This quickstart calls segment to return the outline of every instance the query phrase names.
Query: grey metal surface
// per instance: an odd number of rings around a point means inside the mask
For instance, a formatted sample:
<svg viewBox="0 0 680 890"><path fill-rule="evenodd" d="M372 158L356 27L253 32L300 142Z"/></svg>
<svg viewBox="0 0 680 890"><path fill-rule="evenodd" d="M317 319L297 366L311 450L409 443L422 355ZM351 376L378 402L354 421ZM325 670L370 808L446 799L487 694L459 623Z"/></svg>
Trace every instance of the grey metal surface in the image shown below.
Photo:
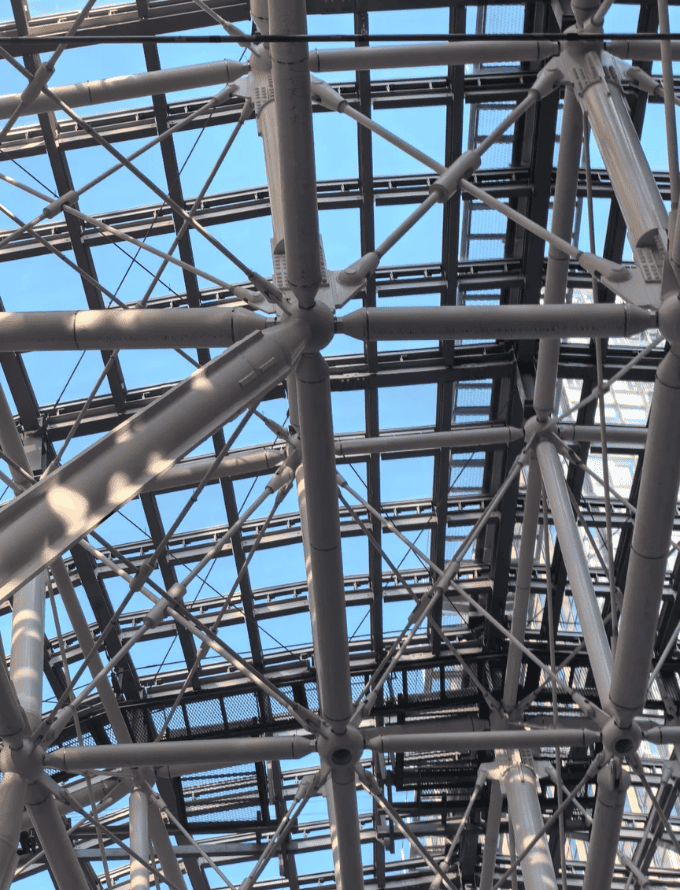
<svg viewBox="0 0 680 890"><path fill-rule="evenodd" d="M490 5L464 16L454 4L437 6L436 27L451 40L370 41L387 27L425 31L436 19L426 6L369 2L352 16L346 4L253 2L252 20L263 33L342 32L346 47L295 40L247 45L252 23L221 21L247 12L245 3L142 1L93 11L79 30L89 41L114 34L160 34L217 23L241 45L215 49L230 60L193 65L149 43L122 79L79 69L69 88L62 55L55 92L77 107L103 102L84 125L53 117L53 100L14 71L0 114L10 117L23 94L37 102L4 138L2 169L44 196L51 187L7 166L16 157L40 179L49 178L32 157L43 152L58 195L46 214L17 197L16 216L42 222L0 246L10 281L16 262L62 262L48 250L70 251L86 276L75 282L70 307L45 304L50 281L3 290L0 349L8 396L0 395L0 466L10 494L0 496L1 621L15 624L9 668L1 664L0 887L9 886L18 860L32 880L65 888L106 886L103 849L115 882L144 887L157 865L172 887L235 886L293 890L331 883L344 887L491 886L552 818L551 828L506 882L531 888L625 886L625 875L678 887L680 863L662 843L664 822L638 777L613 792L606 779L642 743L675 745L680 663L677 647L679 573L668 553L677 532L676 356L653 344L656 325L673 344L678 337L677 285L664 260L670 173L651 169L636 141L644 108L630 84L660 90L647 70L631 75L587 33L558 40L573 20L566 4ZM189 130L162 141L152 179L161 204L105 207L59 212L80 187L82 148L156 136L187 115ZM125 311L103 309L111 285L105 251L174 234L184 267L178 293L127 294ZM358 72L337 100L376 118L371 133L349 127L359 175L316 178L314 155L328 166L322 130L333 119L310 101L310 72ZM267 181L194 189L204 164L178 161L199 131L229 146L234 123L262 137ZM32 33L32 44L7 46L34 74L46 36L64 34L74 15L44 17L18 2L0 35ZM639 747L649 785L674 827L675 757ZM67 394L54 387L69 349L95 349L107 364L101 393L77 372ZM586 203L591 195L612 205L601 260L589 258ZM213 232L212 245L246 257L235 282L182 218L190 212ZM612 759L559 825L553 815L561 797L583 780L600 748ZM608 169L583 170L581 102ZM441 197L449 201L424 240L404 217ZM661 55L657 42L622 39L609 48L642 64ZM201 369L182 383L176 352L150 359L128 349L186 349ZM399 168L377 141L392 128L391 143L436 172ZM240 80L215 108L180 91ZM62 815L74 822L101 796L114 808L66 836ZM547 493L552 567L541 554L540 468ZM120 786L101 776L73 782L73 801L59 787L96 769L123 770ZM223 453L242 409L260 406L228 454ZM337 504L336 462L360 497ZM475 173L455 157L481 147L493 153ZM395 252L364 282L356 268L372 269L378 241ZM594 817L586 867L579 806ZM247 179L250 158L231 154L227 174ZM550 164L561 97L564 101L558 169ZM274 238L255 236L248 226L269 213ZM625 226L632 232L634 262L620 268ZM415 123L431 109L445 112L426 134ZM72 680L80 691L77 727L67 702ZM638 30L655 31L654 12L644 6ZM607 410L600 426L592 399L600 387ZM632 844L631 860L613 861L618 841ZM356 233L336 219L345 211L359 214ZM547 264L541 240L553 195ZM588 4L573 9L581 26L598 8ZM609 636L622 615L613 669ZM147 807L148 782L164 799ZM295 476L299 502L284 499ZM211 653L201 664L194 634ZM610 286L632 302L616 306ZM201 270L218 286L201 289ZM222 357L209 353L242 339ZM603 474L617 491L605 497Z"/></svg>

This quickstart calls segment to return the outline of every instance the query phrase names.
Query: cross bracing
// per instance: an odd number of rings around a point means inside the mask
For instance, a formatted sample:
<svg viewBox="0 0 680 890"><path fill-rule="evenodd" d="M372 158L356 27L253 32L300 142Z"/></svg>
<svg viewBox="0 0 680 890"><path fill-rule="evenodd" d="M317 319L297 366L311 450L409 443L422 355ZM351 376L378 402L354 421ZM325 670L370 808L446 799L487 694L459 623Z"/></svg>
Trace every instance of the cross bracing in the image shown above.
<svg viewBox="0 0 680 890"><path fill-rule="evenodd" d="M678 700L676 315L678 174L673 111L675 45L652 38L674 23L665 5L586 6L402 4L159 2L51 10L34 0L4 23L3 184L3 349L1 582L9 673L2 672L2 886L24 878L44 886L299 887L636 886L677 884L675 721ZM153 38L210 26L243 44L178 53ZM250 34L303 34L345 35L348 49L323 40L249 43ZM380 40L389 29L452 36L423 46ZM105 40L144 38L110 52Z"/></svg>

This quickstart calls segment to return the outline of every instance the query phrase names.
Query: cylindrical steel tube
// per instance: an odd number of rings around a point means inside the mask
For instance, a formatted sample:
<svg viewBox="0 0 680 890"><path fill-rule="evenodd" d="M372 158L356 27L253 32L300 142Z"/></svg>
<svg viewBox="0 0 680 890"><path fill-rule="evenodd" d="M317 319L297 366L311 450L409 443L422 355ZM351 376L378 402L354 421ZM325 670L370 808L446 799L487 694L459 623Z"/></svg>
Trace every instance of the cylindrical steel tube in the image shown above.
<svg viewBox="0 0 680 890"><path fill-rule="evenodd" d="M589 846L589 852L583 884L583 890L598 890L611 886L615 865L624 808L628 789L631 783L630 774L622 768L618 759L613 759L600 770L597 779L597 794Z"/></svg>
<svg viewBox="0 0 680 890"><path fill-rule="evenodd" d="M409 339L441 340L460 339L520 339L593 336L629 336L658 325L656 314L630 305L597 304L593 305L554 305L477 307L471 306L427 307L407 309L393 308L378 308L360 309L338 319L336 325L338 331L361 340L382 341Z"/></svg>
<svg viewBox="0 0 680 890"><path fill-rule="evenodd" d="M517 569L511 628L511 634L524 643L530 595L536 542L536 532L540 505L541 489L541 473L534 456L529 465L527 486L525 491L524 514ZM523 654L518 647L510 645L508 652L504 684L503 705L508 712L516 706Z"/></svg>
<svg viewBox="0 0 680 890"><path fill-rule="evenodd" d="M131 850L139 856L143 861L148 863L150 854L148 825L149 813L149 805L146 793L139 789L134 789L130 795L129 802L130 844ZM130 890L149 890L150 878L150 871L139 859L130 856Z"/></svg>
<svg viewBox="0 0 680 890"><path fill-rule="evenodd" d="M652 656L680 482L680 455L677 447L680 442L680 356L671 350L663 359L657 370L653 401L651 407L646 447L619 629L619 635L610 696L619 724L627 728L634 716L642 711L645 705Z"/></svg>
<svg viewBox="0 0 680 890"><path fill-rule="evenodd" d="M148 766L169 766L175 764L193 764L197 769L207 762L214 764L233 764L275 759L295 759L306 755L315 750L315 743L309 739L293 736L280 737L246 738L139 744L128 744L93 747L64 747L45 755L45 766L71 772L79 772L91 769L141 768Z"/></svg>
<svg viewBox="0 0 680 890"><path fill-rule="evenodd" d="M0 514L0 600L7 597L112 512L127 503L144 486L253 401L257 401L286 376L302 351L308 332L304 323L292 320L265 331L254 333L225 352L98 441L5 506Z"/></svg>
<svg viewBox="0 0 680 890"><path fill-rule="evenodd" d="M296 376L306 514L307 556L312 584L310 592L315 658L322 714L338 732L343 732L352 712L344 582L342 560L328 366L320 355L303 355L297 367Z"/></svg>
<svg viewBox="0 0 680 890"><path fill-rule="evenodd" d="M575 62L580 71L587 72L587 82L576 93L583 110L587 111L589 120L628 229L628 237L633 247L658 247L657 237L664 238L668 225L668 216L647 160L632 122L626 101L619 87L606 77L603 62L608 62L606 53L602 59L596 49L580 52Z"/></svg>
<svg viewBox="0 0 680 890"><path fill-rule="evenodd" d="M571 241L574 209L576 203L582 136L582 116L579 104L571 89L567 89L564 100L551 228L552 232L565 240ZM559 355L559 337L540 340L533 401L536 414L541 420L547 419L553 411ZM548 251L544 297L544 304L551 305L563 303L565 299L569 260L566 254L551 244Z"/></svg>
<svg viewBox="0 0 680 890"><path fill-rule="evenodd" d="M551 441L543 440L537 445L536 452L551 512L564 560L571 589L602 707L608 707L612 672L612 656L585 555L574 517L562 468L555 446Z"/></svg>
<svg viewBox="0 0 680 890"><path fill-rule="evenodd" d="M303 308L312 306L321 281L320 249L316 178L311 114L312 110L308 50L308 44L304 42L278 42L270 45L278 136L281 177L281 196L271 195L272 204L276 198L282 201L285 232L285 252L288 283ZM269 1L269 26L272 32L281 35L306 33L306 6L304 0L288 0L284 3L274 0Z"/></svg>
<svg viewBox="0 0 680 890"><path fill-rule="evenodd" d="M13 598L13 605L10 675L20 704L23 709L30 727L34 729L40 722L42 717L42 698L45 620L46 573L42 571L17 591Z"/></svg>
<svg viewBox="0 0 680 890"><path fill-rule="evenodd" d="M519 858L543 827L543 819L537 793L537 781L535 771L526 763L519 763L511 766L505 774L504 782L508 803L508 812L514 832L517 855ZM529 890L558 890L547 838L543 836L522 861L522 873L525 887Z"/></svg>
<svg viewBox="0 0 680 890"><path fill-rule="evenodd" d="M543 730L496 730L472 733L460 733L392 734L371 737L366 744L369 749L384 752L450 751L452 752L474 750L509 749L528 749L546 747L585 747L589 745L601 743L601 733L587 729L558 728Z"/></svg>

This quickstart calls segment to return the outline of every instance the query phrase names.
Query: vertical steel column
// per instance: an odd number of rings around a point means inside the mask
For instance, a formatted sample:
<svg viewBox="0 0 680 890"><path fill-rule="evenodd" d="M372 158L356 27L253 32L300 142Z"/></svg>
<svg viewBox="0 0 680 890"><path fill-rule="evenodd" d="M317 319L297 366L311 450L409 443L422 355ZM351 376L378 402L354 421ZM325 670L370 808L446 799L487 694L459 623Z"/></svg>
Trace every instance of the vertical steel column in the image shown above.
<svg viewBox="0 0 680 890"><path fill-rule="evenodd" d="M564 100L551 228L552 233L571 242L574 210L576 202L582 133L582 117L580 108L572 90L567 88ZM560 345L559 338L540 340L533 402L536 414L540 420L547 420L553 411ZM544 300L544 304L557 304L565 302L569 257L550 244L548 255ZM535 537L535 528L528 529L525 522L524 528Z"/></svg>
<svg viewBox="0 0 680 890"><path fill-rule="evenodd" d="M503 797L499 781L494 780L491 786L490 799L487 816L482 865L480 879L479 890L492 890L502 809Z"/></svg>
<svg viewBox="0 0 680 890"><path fill-rule="evenodd" d="M129 802L130 848L147 863L149 859L149 804L147 796L142 790L135 788L130 795ZM130 890L149 890L150 872L141 862L130 856Z"/></svg>
<svg viewBox="0 0 680 890"><path fill-rule="evenodd" d="M517 570L511 629L511 633L522 642L524 641L531 584L541 492L541 479L540 472L535 456L529 465L524 508L524 515ZM518 647L510 645L508 653L504 686L503 705L506 712L510 712L517 704L517 700L522 654Z"/></svg>
<svg viewBox="0 0 680 890"><path fill-rule="evenodd" d="M317 675L322 715L338 734L343 733L352 711L346 615L333 434L330 401L330 382L327 364L319 354L303 355L296 369L298 408L304 477L304 501L306 509L308 560L311 584L310 593Z"/></svg>
<svg viewBox="0 0 680 890"><path fill-rule="evenodd" d="M597 780L597 794L589 845L589 854L584 879L583 890L598 890L611 886L613 876L626 796L631 783L630 774L622 768L620 761L614 757L599 773Z"/></svg>
<svg viewBox="0 0 680 890"><path fill-rule="evenodd" d="M505 774L504 782L508 803L508 811L514 832L518 858L543 827L543 820L537 793L537 778L532 766L520 759L519 751L507 755L513 761ZM547 839L544 835L521 862L522 873L526 890L557 890L556 879Z"/></svg>
<svg viewBox="0 0 680 890"><path fill-rule="evenodd" d="M321 270L316 177L315 169L308 45L305 41L273 43L270 47L278 136L278 141L285 234L285 251L288 282L302 307L308 308L314 304L314 299L321 282ZM278 35L306 33L306 6L304 0L269 0L269 28Z"/></svg>
<svg viewBox="0 0 680 890"><path fill-rule="evenodd" d="M602 707L608 707L612 672L612 656L583 548L574 517L562 468L555 445L552 441L542 440L535 448L559 541L561 546L573 597Z"/></svg>
<svg viewBox="0 0 680 890"><path fill-rule="evenodd" d="M42 696L44 649L45 603L45 572L41 572L13 595L13 605L10 674L19 700L31 728L35 728L40 723L42 716Z"/></svg>
<svg viewBox="0 0 680 890"><path fill-rule="evenodd" d="M346 730L352 707L343 573L330 397L329 367L319 354L303 355L296 370L296 407L302 450L302 472L298 474L298 489L309 584L309 596L321 713L337 734L342 735ZM335 867L337 884L346 890L363 889L363 874L355 782L352 771L348 783L338 781L333 773L327 784L329 817L335 836Z"/></svg>
<svg viewBox="0 0 680 890"><path fill-rule="evenodd" d="M642 711L646 701L651 661L680 482L680 348L674 344L658 367L650 415L647 441L619 628L619 637L610 693L611 703L616 713L616 722L624 728L629 727L634 716Z"/></svg>

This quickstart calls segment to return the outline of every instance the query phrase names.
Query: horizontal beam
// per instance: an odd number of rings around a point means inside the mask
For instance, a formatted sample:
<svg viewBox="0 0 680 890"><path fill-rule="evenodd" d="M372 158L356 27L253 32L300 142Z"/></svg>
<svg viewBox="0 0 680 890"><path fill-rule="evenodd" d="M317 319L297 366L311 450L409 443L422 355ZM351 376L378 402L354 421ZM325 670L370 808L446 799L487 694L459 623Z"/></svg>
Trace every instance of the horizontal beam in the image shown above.
<svg viewBox="0 0 680 890"><path fill-rule="evenodd" d="M391 308L361 308L336 320L336 330L363 341L419 339L431 340L482 339L513 339L571 337L631 336L658 325L657 314L633 306L618 304L575 305L495 306L466 306Z"/></svg>
<svg viewBox="0 0 680 890"><path fill-rule="evenodd" d="M402 735L384 734L373 737L367 743L367 748L384 753L423 752L439 751L458 752L477 750L538 748L547 747L586 747L593 744L601 744L601 732L585 729L564 729L551 730L494 730L487 732L463 732L455 734L428 733L420 735L411 733Z"/></svg>
<svg viewBox="0 0 680 890"><path fill-rule="evenodd" d="M121 349L145 349L207 347L227 347L251 333L275 323L247 309L219 307L205 307L168 311L141 309L115 309L72 311L24 312L9 312L0 314L0 352Z"/></svg>
<svg viewBox="0 0 680 890"><path fill-rule="evenodd" d="M259 738L213 739L194 741L175 741L163 743L134 744L88 747L64 747L45 755L44 762L46 767L76 774L91 770L191 765L197 771L233 764L247 763L266 760L297 759L312 753L317 747L313 740L297 736Z"/></svg>

